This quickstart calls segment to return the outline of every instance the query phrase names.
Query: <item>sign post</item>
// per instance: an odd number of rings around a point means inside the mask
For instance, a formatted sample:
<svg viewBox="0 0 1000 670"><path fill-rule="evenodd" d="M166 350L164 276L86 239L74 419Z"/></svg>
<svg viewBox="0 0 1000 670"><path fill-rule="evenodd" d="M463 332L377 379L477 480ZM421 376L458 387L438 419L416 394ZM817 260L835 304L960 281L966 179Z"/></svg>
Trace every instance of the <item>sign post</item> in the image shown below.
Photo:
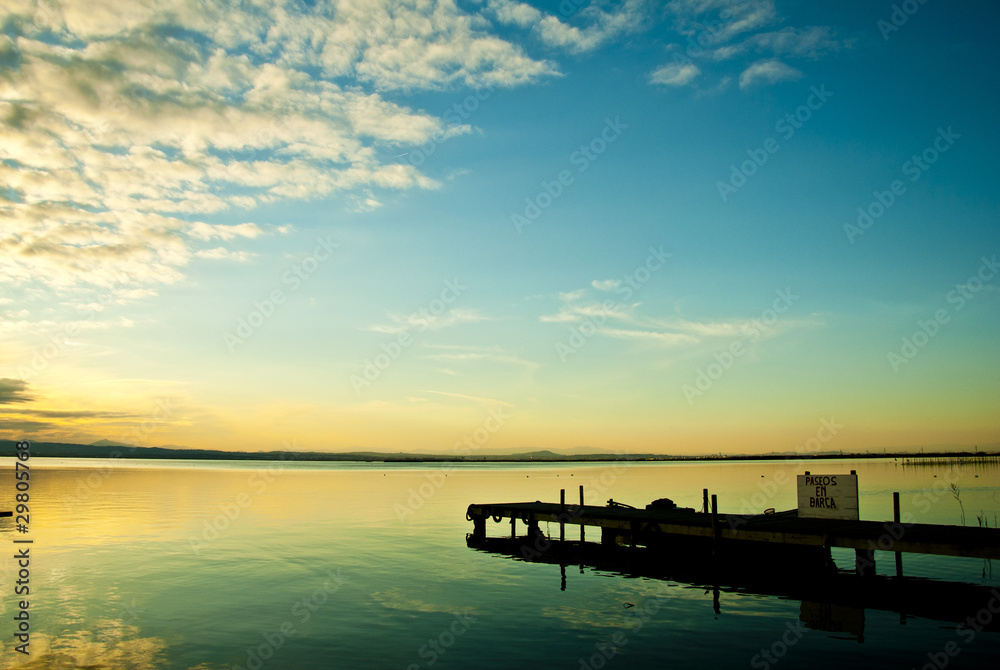
<svg viewBox="0 0 1000 670"><path fill-rule="evenodd" d="M798 518L820 518L854 520L859 520L858 489L858 478L856 474L844 475L815 475L808 473L797 476Z"/></svg>

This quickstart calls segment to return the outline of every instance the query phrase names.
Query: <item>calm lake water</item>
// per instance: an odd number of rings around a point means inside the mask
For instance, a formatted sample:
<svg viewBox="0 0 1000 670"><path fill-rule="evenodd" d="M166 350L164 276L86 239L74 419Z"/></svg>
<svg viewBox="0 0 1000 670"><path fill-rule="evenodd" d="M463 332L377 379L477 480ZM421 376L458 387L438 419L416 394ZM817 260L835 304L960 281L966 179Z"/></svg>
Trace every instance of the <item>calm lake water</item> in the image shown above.
<svg viewBox="0 0 1000 670"><path fill-rule="evenodd" d="M894 460L693 464L542 464L423 466L384 464L347 464L102 461L32 458L30 545L17 545L13 520L0 519L0 667L229 669L286 668L681 668L768 667L851 668L998 667L1000 633L958 631L954 623L871 609L843 614L862 626L863 635L804 626L804 612L820 605L771 595L722 590L717 614L710 589L574 566L566 569L565 590L559 565L526 562L467 548L465 509L472 502L557 501L561 487L573 503L583 483L589 505L612 499L638 506L668 496L680 505L701 508L702 487L718 494L722 513L795 508L795 474L859 472L862 519L892 519L892 491L901 491L903 511L919 522L958 524L976 525L983 514L992 528L1000 512L1000 469L994 465L905 467ZM906 574L997 587L1000 577L986 561L906 555ZM30 657L15 653L15 547L30 546ZM0 478L0 509L13 509L13 476ZM892 554L878 554L878 573L894 571ZM509 533L509 524L488 522L490 536ZM839 566L853 565L853 552L834 552ZM15 459L0 459L0 472L13 472Z"/></svg>

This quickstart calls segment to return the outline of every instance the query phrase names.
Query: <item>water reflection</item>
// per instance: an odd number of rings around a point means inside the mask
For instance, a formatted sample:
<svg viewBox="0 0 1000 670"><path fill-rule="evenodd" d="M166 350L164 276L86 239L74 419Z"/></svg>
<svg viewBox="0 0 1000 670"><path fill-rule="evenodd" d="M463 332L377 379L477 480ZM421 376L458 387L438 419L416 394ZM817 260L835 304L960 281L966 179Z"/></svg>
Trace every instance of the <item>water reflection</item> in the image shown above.
<svg viewBox="0 0 1000 670"><path fill-rule="evenodd" d="M713 610L716 616L735 603L733 596L774 596L800 601L799 619L806 628L840 634L859 642L864 642L866 609L898 613L901 626L912 616L961 626L970 621L970 615L1000 607L1000 589L975 584L910 577L901 578L882 576L862 578L848 572L828 570L825 566L763 563L747 560L721 564L639 547L609 546L593 543L550 541L547 549L541 551L533 544L525 544L525 538L490 538L476 540L470 534L467 545L475 550L525 562L558 565L562 590L572 589L572 578L567 578L568 567L627 578L645 578L668 582L691 589L702 589L713 601ZM985 631L1000 632L1000 616L976 622Z"/></svg>
<svg viewBox="0 0 1000 670"><path fill-rule="evenodd" d="M25 670L46 669L90 669L111 670L156 667L164 663L165 640L153 637L140 637L138 628L118 620L101 620L94 631L78 631L60 638L38 633L31 636L30 656L25 656L14 651L11 645L7 645L0 657L0 668L17 668Z"/></svg>

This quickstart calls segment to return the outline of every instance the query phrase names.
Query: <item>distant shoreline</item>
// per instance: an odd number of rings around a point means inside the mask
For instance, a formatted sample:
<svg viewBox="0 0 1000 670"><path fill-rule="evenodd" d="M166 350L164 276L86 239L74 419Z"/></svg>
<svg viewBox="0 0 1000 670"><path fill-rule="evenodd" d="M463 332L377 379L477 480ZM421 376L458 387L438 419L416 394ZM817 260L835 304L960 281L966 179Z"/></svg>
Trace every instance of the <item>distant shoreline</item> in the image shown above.
<svg viewBox="0 0 1000 670"><path fill-rule="evenodd" d="M995 461L1000 463L1000 451L965 451L850 453L720 455L716 454L703 456L654 454L618 454L560 455L549 452L530 452L526 454L466 456L375 452L350 452L342 453L277 451L265 452L232 452L217 450L187 449L173 449L161 447L107 446L39 442L32 444L32 457L55 458L72 458L160 460L267 461L424 463L572 463L615 462L698 462L848 460L885 459L904 459L909 461L972 460ZM0 439L0 456L15 456L15 441ZM531 453L547 454L534 457Z"/></svg>

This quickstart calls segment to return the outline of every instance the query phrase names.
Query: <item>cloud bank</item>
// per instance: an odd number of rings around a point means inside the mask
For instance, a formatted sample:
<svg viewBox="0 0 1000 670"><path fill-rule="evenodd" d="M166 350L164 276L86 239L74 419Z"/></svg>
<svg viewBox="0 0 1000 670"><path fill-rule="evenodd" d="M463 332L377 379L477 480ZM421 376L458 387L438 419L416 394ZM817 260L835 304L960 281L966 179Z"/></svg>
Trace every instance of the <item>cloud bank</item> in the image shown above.
<svg viewBox="0 0 1000 670"><path fill-rule="evenodd" d="M490 34L485 19L462 12L454 3L353 2L232 2L228 0L72 0L63 3L9 0L0 11L0 252L11 261L0 266L0 283L39 281L59 288L77 285L114 286L177 282L191 259L244 262L250 255L232 247L242 240L272 233L245 219L256 206L280 201L322 198L339 192L436 188L437 183L413 167L389 159L401 147L417 145L445 130L442 120L388 100L386 94L464 86L516 86L557 74L553 64L528 57L519 47ZM210 225L203 220L223 213L237 225Z"/></svg>

